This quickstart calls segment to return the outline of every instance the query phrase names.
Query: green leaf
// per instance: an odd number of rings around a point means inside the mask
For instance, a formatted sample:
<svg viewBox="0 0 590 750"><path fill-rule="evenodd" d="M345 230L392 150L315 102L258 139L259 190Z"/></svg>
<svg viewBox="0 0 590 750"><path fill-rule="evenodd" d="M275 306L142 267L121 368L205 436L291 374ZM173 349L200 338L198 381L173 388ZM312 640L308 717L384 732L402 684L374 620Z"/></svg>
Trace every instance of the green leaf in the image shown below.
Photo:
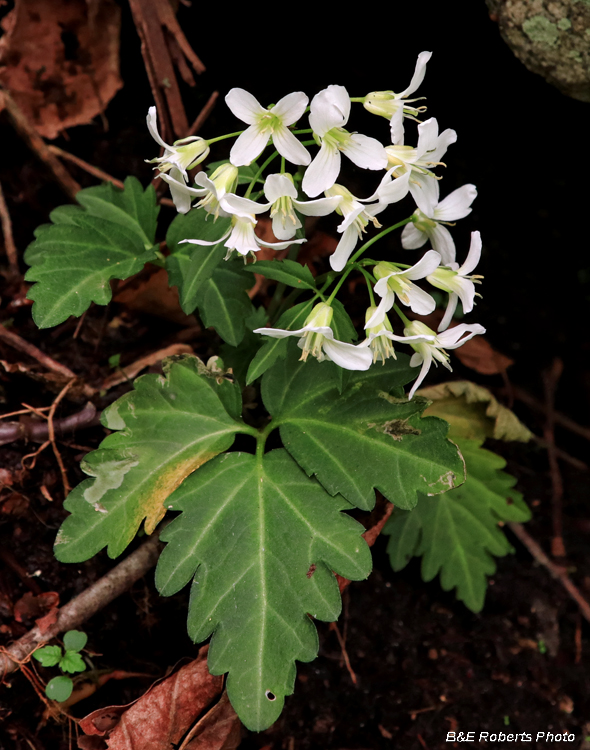
<svg viewBox="0 0 590 750"><path fill-rule="evenodd" d="M222 242L213 246L202 246L180 242L185 239L199 239L210 242L223 236L231 224L231 218L220 218L216 221L203 210L195 209L186 214L178 214L172 222L167 232L166 243L172 254L166 258L166 266L169 276L170 286L178 286L181 307L186 314L192 313L197 308L197 294L200 286L210 279L217 266L223 261L227 251Z"/></svg>
<svg viewBox="0 0 590 750"><path fill-rule="evenodd" d="M72 315L79 316L94 302L105 306L111 299L110 279L125 279L141 270L145 263L157 257L157 247L152 246L158 211L152 186L143 191L135 178L127 178L124 192L108 185L85 189L78 193L78 200L85 208L67 205L51 213L53 224L40 227L35 231L36 240L26 249L25 260L31 267L26 275L26 281L38 282L29 290L28 297L34 301L32 313L37 326L44 328L57 325Z"/></svg>
<svg viewBox="0 0 590 750"><path fill-rule="evenodd" d="M422 577L429 582L440 572L442 589L457 588L457 596L472 611L479 612L483 606L488 576L495 572L496 567L492 556L504 556L513 549L497 523L510 521L523 522L529 520L530 512L520 493L513 489L516 479L502 471L506 463L503 458L481 447L481 441L459 440L458 445L467 466L467 479L463 485L435 498L420 496L417 507L409 512L396 508L383 531L390 536L388 550L392 567L396 571L402 569L413 556L422 556Z"/></svg>
<svg viewBox="0 0 590 750"><path fill-rule="evenodd" d="M246 380L247 384L251 383L267 371L277 361L284 358L287 354L289 340L285 338L281 339L260 336L264 339L264 343L253 358L248 369ZM275 327L287 330L296 330L302 327L313 307L313 300L308 300L295 306L283 313L277 322Z"/></svg>
<svg viewBox="0 0 590 750"><path fill-rule="evenodd" d="M295 660L310 661L317 655L318 642L315 628L307 613L326 622L337 619L342 604L333 570L352 580L366 579L371 569L370 552L362 536L363 526L339 511L351 507L341 497L331 498L318 483L304 475L286 451L279 449L258 457L243 453L230 453L219 457L188 478L169 500L174 509L184 512L162 532L162 540L169 542L158 561L156 584L163 595L174 594L193 578L188 625L190 637L200 642L213 633L207 664L213 675L228 672L227 689L233 706L248 729L260 731L271 725L281 712L285 696L294 692Z"/></svg>
<svg viewBox="0 0 590 750"><path fill-rule="evenodd" d="M33 657L40 662L43 667L51 667L57 665L62 657L62 651L61 647L57 645L46 646L37 650L33 653Z"/></svg>
<svg viewBox="0 0 590 750"><path fill-rule="evenodd" d="M231 368L235 377L243 388L246 384L246 380L247 372L251 362L258 351L264 343L260 335L253 333L255 329L265 326L267 318L265 307L259 307L256 311L245 320L246 331L243 339L237 347L226 344L221 344L220 351L222 356L227 367Z"/></svg>
<svg viewBox="0 0 590 750"><path fill-rule="evenodd" d="M237 259L215 269L212 276L199 287L197 294L197 301L200 316L205 326L210 326L214 327L219 336L232 346L238 346L244 337L246 331L245 320L253 314L255 310L246 292L252 285L251 275L244 273L243 260Z"/></svg>
<svg viewBox="0 0 590 750"><path fill-rule="evenodd" d="M135 177L130 176L125 179L123 191L109 182L79 191L76 197L77 201L92 215L116 223L136 233L147 249L151 248L155 241L155 237L159 208L154 187L150 184L144 191L141 184Z"/></svg>
<svg viewBox="0 0 590 750"><path fill-rule="evenodd" d="M73 651L77 652L82 650L86 645L88 637L84 632L72 630L65 633L63 640L65 649L68 651Z"/></svg>
<svg viewBox="0 0 590 750"><path fill-rule="evenodd" d="M76 651L70 651L68 650L59 662L60 669L65 672L72 673L85 671L86 665L80 654Z"/></svg>
<svg viewBox="0 0 590 750"><path fill-rule="evenodd" d="M45 693L48 698L59 702L63 702L69 698L73 690L73 682L69 677L63 676L58 676L50 680L46 686Z"/></svg>
<svg viewBox="0 0 590 750"><path fill-rule="evenodd" d="M71 513L60 529L55 544L55 556L62 562L77 562L88 559L107 544L110 557L117 557L132 540L144 518L146 532L151 534L166 511L165 501L186 477L204 463L231 446L235 433L244 428L228 414L216 389L215 381L201 375L196 357L185 357L168 364L166 377L153 374L146 375L135 381L135 389L104 410L102 420L106 427L116 431L105 439L98 450L88 454L82 465L83 470L94 478L83 481L68 497L64 507ZM238 388L229 382L224 388Z"/></svg>
<svg viewBox="0 0 590 750"><path fill-rule="evenodd" d="M291 260L285 259L286 260L261 261L245 266L245 270L254 273L258 273L268 278L296 288L315 290L315 280L308 267Z"/></svg>
<svg viewBox="0 0 590 750"><path fill-rule="evenodd" d="M420 418L427 401L420 399L407 400L401 387L415 377L415 370L409 367L409 358L400 353L397 361L390 359L382 366L373 366L367 372L349 372L344 391L340 394L340 368L329 362L297 362L297 353L291 351L285 360L276 363L265 375L262 382L263 401L279 427L283 444L308 475L314 474L331 495L341 493L351 504L368 511L375 503L374 487L397 506L409 509L416 504L418 491L436 495L461 483L464 478L463 462L454 445L445 438L449 425L437 418Z"/></svg>

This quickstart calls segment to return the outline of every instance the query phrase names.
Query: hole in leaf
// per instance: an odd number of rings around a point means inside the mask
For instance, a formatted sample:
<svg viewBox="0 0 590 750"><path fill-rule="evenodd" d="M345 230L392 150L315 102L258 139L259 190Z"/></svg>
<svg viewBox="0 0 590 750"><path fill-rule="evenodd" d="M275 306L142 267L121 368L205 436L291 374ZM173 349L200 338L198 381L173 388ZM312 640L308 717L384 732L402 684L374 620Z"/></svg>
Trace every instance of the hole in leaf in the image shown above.
<svg viewBox="0 0 590 750"><path fill-rule="evenodd" d="M276 697L270 690L266 690L265 694L268 700L273 701L277 700L276 699Z"/></svg>

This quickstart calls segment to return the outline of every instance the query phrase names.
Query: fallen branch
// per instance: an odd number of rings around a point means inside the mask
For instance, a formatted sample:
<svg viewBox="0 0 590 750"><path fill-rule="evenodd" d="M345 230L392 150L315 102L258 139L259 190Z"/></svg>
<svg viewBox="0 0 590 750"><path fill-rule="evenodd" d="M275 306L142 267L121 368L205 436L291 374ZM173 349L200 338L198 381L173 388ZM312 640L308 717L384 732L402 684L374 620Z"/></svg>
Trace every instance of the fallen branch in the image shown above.
<svg viewBox="0 0 590 750"><path fill-rule="evenodd" d="M53 154L63 159L71 162L89 174L103 181L110 182L120 189L124 189L124 183L116 178L113 177L99 168L92 165L78 157L53 145L49 145L48 150Z"/></svg>
<svg viewBox="0 0 590 750"><path fill-rule="evenodd" d="M128 589L151 568L156 564L159 554L159 536L155 534L139 548L89 588L58 610L57 622L44 632L37 626L7 648L0 650L0 681L26 663L35 649L46 643L62 632L75 629Z"/></svg>
<svg viewBox="0 0 590 750"><path fill-rule="evenodd" d="M60 374L69 380L72 379L79 380L78 376L66 366L54 360L39 349L16 334L10 331L0 324L0 339L14 348L26 354L36 360L46 368ZM90 398L96 394L96 390L87 384L83 384L82 388L83 394Z"/></svg>
<svg viewBox="0 0 590 750"><path fill-rule="evenodd" d="M209 116L215 105L217 99L219 95L219 91L214 91L207 102L204 106L187 132L187 137L196 135Z"/></svg>
<svg viewBox="0 0 590 750"><path fill-rule="evenodd" d="M60 470L64 492L64 498L67 497L71 489L64 464L55 439L55 433L53 419L58 405L75 381L75 378L65 385L53 402L47 418L48 436L50 442L57 462Z"/></svg>
<svg viewBox="0 0 590 750"><path fill-rule="evenodd" d="M546 413L546 420L543 432L544 438L547 444L547 448L552 486L552 522L553 526L552 551L552 557L564 558L566 554L563 538L563 521L562 514L563 482L557 458L554 433L555 419L555 394L563 369L563 363L561 359L555 358L549 371L543 372L543 381L545 393Z"/></svg>
<svg viewBox="0 0 590 750"><path fill-rule="evenodd" d="M1 90L0 95L0 109L5 109L14 127L22 138L26 141L29 146L47 166L66 194L73 199L81 186L74 180L66 169L51 151L45 142L14 100L6 90Z"/></svg>
<svg viewBox="0 0 590 750"><path fill-rule="evenodd" d="M21 439L33 442L44 442L49 436L49 426L47 421L39 422L26 421L22 422L10 422L0 424L0 446ZM97 425L99 421L96 408L92 402L88 402L82 411L57 420L53 420L53 429L56 437L81 428Z"/></svg>
<svg viewBox="0 0 590 750"><path fill-rule="evenodd" d="M18 254L16 246L14 242L12 231L12 223L9 211L5 199L1 184L0 185L0 218L4 240L5 249L8 260L11 273L14 277L19 275Z"/></svg>
<svg viewBox="0 0 590 750"><path fill-rule="evenodd" d="M540 546L528 533L521 524L510 522L508 525L512 531L529 551L534 558L549 571L553 578L559 580L565 589L576 602L580 608L581 613L588 622L590 622L590 605L576 586L572 582L563 568L553 563L543 551Z"/></svg>

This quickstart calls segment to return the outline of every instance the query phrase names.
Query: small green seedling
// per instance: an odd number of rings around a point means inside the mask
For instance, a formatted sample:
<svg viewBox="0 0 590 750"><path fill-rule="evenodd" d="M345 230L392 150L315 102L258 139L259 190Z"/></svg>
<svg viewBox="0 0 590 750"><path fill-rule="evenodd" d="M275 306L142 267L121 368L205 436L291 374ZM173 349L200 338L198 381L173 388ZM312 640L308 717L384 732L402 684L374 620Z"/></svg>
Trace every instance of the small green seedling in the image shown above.
<svg viewBox="0 0 590 750"><path fill-rule="evenodd" d="M35 651L33 655L44 667L52 667L57 666L64 672L73 673L85 671L86 665L79 652L84 648L87 642L87 635L81 631L71 630L64 635L64 651L59 645L46 646ZM69 698L73 689L73 682L71 678L61 674L51 679L46 686L46 695L49 699L61 702Z"/></svg>

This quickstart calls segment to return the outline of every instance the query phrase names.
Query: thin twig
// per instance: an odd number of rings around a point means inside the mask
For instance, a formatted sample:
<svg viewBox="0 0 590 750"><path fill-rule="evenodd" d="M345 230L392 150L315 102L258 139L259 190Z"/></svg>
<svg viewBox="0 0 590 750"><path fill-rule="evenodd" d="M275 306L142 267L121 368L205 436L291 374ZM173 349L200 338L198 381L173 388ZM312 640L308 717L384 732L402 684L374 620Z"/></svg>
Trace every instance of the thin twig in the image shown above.
<svg viewBox="0 0 590 750"><path fill-rule="evenodd" d="M553 526L552 553L553 557L563 558L566 554L563 539L563 518L562 513L563 483L556 454L554 428L555 422L554 413L555 394L558 382L563 370L563 363L561 359L555 358L549 371L543 372L543 381L545 393L546 413L546 421L543 432L547 447L552 486L552 522Z"/></svg>
<svg viewBox="0 0 590 750"><path fill-rule="evenodd" d="M543 551L540 546L528 533L521 524L509 521L508 525L513 532L526 547L534 558L549 571L553 578L559 580L566 590L579 606L582 614L587 621L590 622L590 605L576 586L572 582L563 568L553 563Z"/></svg>
<svg viewBox="0 0 590 750"><path fill-rule="evenodd" d="M1 184L0 185L0 218L4 240L5 249L12 275L16 276L20 275L18 263L18 252L14 240L12 230L12 222Z"/></svg>
<svg viewBox="0 0 590 750"><path fill-rule="evenodd" d="M197 134L202 126L209 116L215 105L217 99L219 95L219 91L214 91L209 98L209 99L200 112L187 132L187 137L192 136Z"/></svg>
<svg viewBox="0 0 590 750"><path fill-rule="evenodd" d="M78 157L53 145L48 145L48 150L53 154L63 159L71 162L75 164L83 170L95 177L101 180L113 183L117 187L124 189L124 183L118 179L113 177L101 169L92 165Z"/></svg>
<svg viewBox="0 0 590 750"><path fill-rule="evenodd" d="M334 631L339 642L343 658L347 669L354 685L357 685L357 678L355 673L351 665L347 651L344 639L341 634L336 622L331 622L329 626L330 630Z"/></svg>
<svg viewBox="0 0 590 750"><path fill-rule="evenodd" d="M67 383L57 396L52 405L47 419L48 431L48 435L54 454L59 466L64 490L64 498L67 497L71 489L68 479L64 463L56 443L53 419L57 407L69 389L75 383L75 378Z"/></svg>
<svg viewBox="0 0 590 750"><path fill-rule="evenodd" d="M0 446L22 439L34 442L43 441L50 436L48 422L13 422L0 424ZM89 401L81 411L63 418L53 421L54 434L60 436L67 432L99 424L96 407ZM30 413L30 409L11 413L14 414ZM53 407L42 407L48 411Z"/></svg>
<svg viewBox="0 0 590 750"><path fill-rule="evenodd" d="M582 471L586 471L590 470L588 464L573 456L557 446L555 446L555 455L560 459L574 467ZM531 438L536 444L546 449L548 446L547 442L538 436L533 434Z"/></svg>
<svg viewBox="0 0 590 750"><path fill-rule="evenodd" d="M48 630L43 632L36 626L12 645L0 651L0 681L28 660L35 649L51 640L62 632L75 629L128 589L154 566L158 558L160 545L158 535L154 534L135 551L103 577L64 606L58 610L57 621Z"/></svg>
<svg viewBox="0 0 590 750"><path fill-rule="evenodd" d="M14 100L6 90L1 90L0 95L0 109L5 108L13 125L20 135L43 162L47 165L66 194L73 199L79 190L80 186L51 151L45 142Z"/></svg>
<svg viewBox="0 0 590 750"><path fill-rule="evenodd" d="M0 339L14 348L27 354L48 369L60 374L68 379L76 379L79 377L66 366L54 360L32 344L26 341L16 334L10 331L0 324ZM82 388L84 394L89 398L95 395L96 390L85 383Z"/></svg>
<svg viewBox="0 0 590 750"><path fill-rule="evenodd" d="M584 438L590 441L590 428L580 425L573 420L557 411L554 411L554 420L556 425L559 425ZM544 404L526 391L524 389L514 386L513 390L515 398L521 401L534 410L542 413L546 413L546 408ZM506 391L502 389L503 394Z"/></svg>

